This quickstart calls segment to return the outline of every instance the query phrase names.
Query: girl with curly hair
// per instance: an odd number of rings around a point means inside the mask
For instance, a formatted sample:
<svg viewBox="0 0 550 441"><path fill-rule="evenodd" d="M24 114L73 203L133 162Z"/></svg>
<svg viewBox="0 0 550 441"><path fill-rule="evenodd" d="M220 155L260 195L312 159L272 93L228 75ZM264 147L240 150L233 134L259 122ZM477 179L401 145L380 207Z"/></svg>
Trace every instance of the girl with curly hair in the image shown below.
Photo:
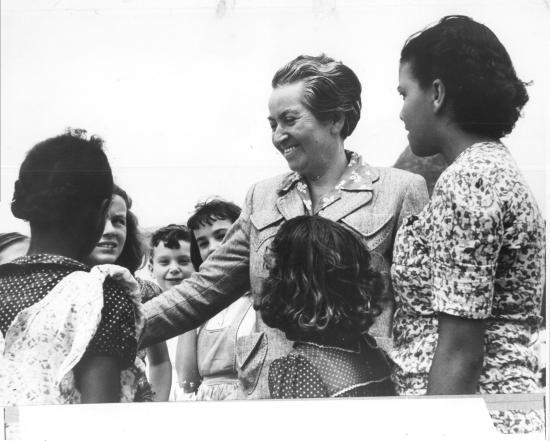
<svg viewBox="0 0 550 441"><path fill-rule="evenodd" d="M269 273L260 307L263 320L267 325L280 329L293 344L293 348L287 356L274 360L270 366L268 379L271 398L306 398L393 395L393 386L390 380L390 367L383 352L377 347L374 339L367 334L373 319L381 310L379 301L382 290L382 278L370 265L371 256L364 244L352 231L337 223L318 216L299 216L286 222L279 230L266 257Z"/></svg>

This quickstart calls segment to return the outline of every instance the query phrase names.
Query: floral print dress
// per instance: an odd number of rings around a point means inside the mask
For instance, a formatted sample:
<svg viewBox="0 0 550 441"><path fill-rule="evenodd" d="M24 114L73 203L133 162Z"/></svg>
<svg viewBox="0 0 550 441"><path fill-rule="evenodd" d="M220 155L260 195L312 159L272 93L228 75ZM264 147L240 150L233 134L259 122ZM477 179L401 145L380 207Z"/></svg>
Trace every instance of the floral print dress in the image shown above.
<svg viewBox="0 0 550 441"><path fill-rule="evenodd" d="M485 321L485 355L478 387L478 393L527 393L537 391L537 358L531 342L541 322L541 302L545 273L545 224L534 198L510 153L503 144L486 142L473 145L459 155L438 180L429 204L417 215L406 218L396 237L392 270L392 279L396 297L396 309L393 326L394 349L390 354L395 364L392 376L399 394L423 394L427 391L428 375L438 339L437 313L443 313L460 317ZM522 433L543 429L543 413L507 410L491 412L493 423L504 433Z"/></svg>
<svg viewBox="0 0 550 441"><path fill-rule="evenodd" d="M120 395L121 402L133 401L135 393L132 366L136 352L138 338L144 325L138 286L126 269L113 265L104 265L90 268L76 261L64 257L43 254L23 257L0 267L0 405L49 404L65 404L78 403L82 400L73 369L85 355L104 355L117 357L121 362ZM108 276L118 281L105 280Z"/></svg>

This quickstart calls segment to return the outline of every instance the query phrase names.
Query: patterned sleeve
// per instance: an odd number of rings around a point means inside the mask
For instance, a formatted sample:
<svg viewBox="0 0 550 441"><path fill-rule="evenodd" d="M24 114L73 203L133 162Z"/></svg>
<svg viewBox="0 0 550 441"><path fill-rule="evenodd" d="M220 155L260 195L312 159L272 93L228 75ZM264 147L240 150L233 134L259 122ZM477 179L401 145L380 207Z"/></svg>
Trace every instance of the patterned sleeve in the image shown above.
<svg viewBox="0 0 550 441"><path fill-rule="evenodd" d="M328 397L328 391L315 367L304 357L300 355L290 355L274 360L271 364L269 369L268 382L271 398L281 399L296 398L319 398Z"/></svg>
<svg viewBox="0 0 550 441"><path fill-rule="evenodd" d="M411 174L409 179L406 183L406 188L397 224L397 229L401 226L403 219L411 215L420 213L428 202L429 196L425 179L421 176L416 174Z"/></svg>
<svg viewBox="0 0 550 441"><path fill-rule="evenodd" d="M156 297L162 292L162 289L154 282L138 278L136 279L140 287L142 300L143 304Z"/></svg>
<svg viewBox="0 0 550 441"><path fill-rule="evenodd" d="M102 316L97 330L86 351L86 355L103 355L117 357L120 361L122 370L123 369L133 364L137 350L137 343L135 335L135 321L133 304L130 298L112 281L106 280L104 283L104 304L101 312Z"/></svg>
<svg viewBox="0 0 550 441"><path fill-rule="evenodd" d="M484 176L483 169L449 174L433 196L434 200L433 220L434 232L432 244L433 287L434 310L452 315L474 319L485 319L491 314L493 297L494 283L497 261L503 238L503 227L502 212L498 198L494 191L489 179Z"/></svg>

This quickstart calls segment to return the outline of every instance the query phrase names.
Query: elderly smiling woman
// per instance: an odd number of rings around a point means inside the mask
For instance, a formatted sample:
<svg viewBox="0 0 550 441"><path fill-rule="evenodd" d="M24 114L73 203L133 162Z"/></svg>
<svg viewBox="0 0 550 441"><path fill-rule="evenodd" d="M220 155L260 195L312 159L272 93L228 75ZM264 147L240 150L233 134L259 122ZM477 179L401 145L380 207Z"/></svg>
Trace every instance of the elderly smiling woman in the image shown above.
<svg viewBox="0 0 550 441"><path fill-rule="evenodd" d="M273 89L269 102L269 121L272 131L272 143L288 162L290 172L255 184L248 193L241 216L229 231L221 247L211 255L191 278L154 299L145 306L148 323L144 343L148 345L173 336L197 326L234 301L244 292L251 290L256 306L262 295L262 286L267 273L264 263L264 255L283 221L302 215L318 215L343 224L360 234L373 254L378 256L378 268L388 271L395 232L405 216L418 212L427 201L427 189L423 177L395 169L371 167L359 154L344 149L344 141L354 130L360 118L361 104L361 84L353 71L342 63L322 55L317 57L299 56L277 71L272 82ZM250 398L268 398L267 375L270 362L288 353L292 344L281 331L267 326L258 314L255 332L239 338L237 349L237 366L245 393ZM389 335L392 302L389 301L375 334L385 337Z"/></svg>

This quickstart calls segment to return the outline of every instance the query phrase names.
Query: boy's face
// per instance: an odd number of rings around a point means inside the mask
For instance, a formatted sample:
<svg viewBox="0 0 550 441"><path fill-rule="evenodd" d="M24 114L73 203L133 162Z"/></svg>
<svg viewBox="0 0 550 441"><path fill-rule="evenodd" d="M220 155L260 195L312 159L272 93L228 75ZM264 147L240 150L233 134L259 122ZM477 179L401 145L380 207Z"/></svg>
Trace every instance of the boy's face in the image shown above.
<svg viewBox="0 0 550 441"><path fill-rule="evenodd" d="M190 257L190 242L179 240L180 249L175 249L167 248L161 240L153 250L152 260L150 263L150 267L152 275L163 290L165 290L178 284L189 277L193 272L193 268Z"/></svg>

